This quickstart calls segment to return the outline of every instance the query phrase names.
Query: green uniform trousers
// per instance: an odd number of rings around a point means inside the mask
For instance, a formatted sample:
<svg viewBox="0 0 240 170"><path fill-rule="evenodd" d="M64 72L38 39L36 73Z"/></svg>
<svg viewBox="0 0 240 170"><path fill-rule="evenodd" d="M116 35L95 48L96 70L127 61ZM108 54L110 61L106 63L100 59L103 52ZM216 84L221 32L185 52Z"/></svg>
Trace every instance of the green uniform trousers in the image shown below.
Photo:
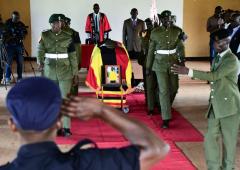
<svg viewBox="0 0 240 170"><path fill-rule="evenodd" d="M54 80L54 81L59 87L61 92L62 98L66 98L69 93L70 93L72 85L72 79L68 79L70 80ZM64 116L62 120L63 124L63 128L67 128L70 129L71 127L71 119L68 117Z"/></svg>
<svg viewBox="0 0 240 170"><path fill-rule="evenodd" d="M208 170L232 170L234 169L236 150L237 141L238 137L238 133L240 121L240 115L238 114L233 115L228 117L217 119L215 119L214 112L212 108L209 113L208 124L208 129L206 134L205 135L204 143L206 160L207 162ZM219 137L222 137L223 147L223 151L221 154L221 146L222 146L219 142ZM222 154L222 159L221 157Z"/></svg>
<svg viewBox="0 0 240 170"><path fill-rule="evenodd" d="M161 108L162 118L164 120L168 120L172 118L171 109L171 107L177 93L179 85L178 82L178 75L171 73L169 68L168 70L164 72L162 71L155 71L157 77L159 92L159 99Z"/></svg>
<svg viewBox="0 0 240 170"><path fill-rule="evenodd" d="M147 98L147 103L148 111L153 111L155 106L158 106L159 111L161 111L160 107L159 98L158 85L156 76L155 72L151 71L150 72L148 76L145 76L145 82L143 82L147 84L145 86L146 92L145 94Z"/></svg>

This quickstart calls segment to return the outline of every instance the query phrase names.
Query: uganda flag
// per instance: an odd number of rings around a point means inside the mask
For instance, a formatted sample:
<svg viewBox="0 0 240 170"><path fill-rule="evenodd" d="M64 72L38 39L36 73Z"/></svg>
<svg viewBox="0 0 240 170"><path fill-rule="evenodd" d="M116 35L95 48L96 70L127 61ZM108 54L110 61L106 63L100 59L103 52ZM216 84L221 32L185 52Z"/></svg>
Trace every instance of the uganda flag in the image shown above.
<svg viewBox="0 0 240 170"><path fill-rule="evenodd" d="M100 46L95 46L92 53L91 58L90 65L86 79L86 85L95 91L99 99L100 99L105 103L112 106L117 107L124 106L126 103L126 94L131 91L131 85L132 69L131 62L129 58L128 54L123 44L118 42L112 41L111 41L109 46L109 42ZM104 66L106 65L119 65L121 69L121 78L122 82L125 82L125 89L123 85L123 87L111 86L102 88L102 84L105 83L105 70Z"/></svg>

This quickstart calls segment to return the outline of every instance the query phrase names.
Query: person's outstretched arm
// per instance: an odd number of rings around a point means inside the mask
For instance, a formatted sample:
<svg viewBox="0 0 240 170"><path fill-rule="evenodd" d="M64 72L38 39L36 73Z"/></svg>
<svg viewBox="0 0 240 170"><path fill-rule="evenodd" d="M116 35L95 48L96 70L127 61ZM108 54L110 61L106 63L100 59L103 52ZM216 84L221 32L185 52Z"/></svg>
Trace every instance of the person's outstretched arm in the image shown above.
<svg viewBox="0 0 240 170"><path fill-rule="evenodd" d="M141 170L149 169L152 165L156 163L161 159L168 153L170 148L168 144L167 144L153 133L153 131L138 121L130 118L125 115L120 111L105 105L97 100L93 98L79 97L71 97L70 101L65 101L62 107L62 114L72 117L77 117L83 120L87 120L93 118L98 118L109 124L122 133L131 143L140 147L140 164Z"/></svg>

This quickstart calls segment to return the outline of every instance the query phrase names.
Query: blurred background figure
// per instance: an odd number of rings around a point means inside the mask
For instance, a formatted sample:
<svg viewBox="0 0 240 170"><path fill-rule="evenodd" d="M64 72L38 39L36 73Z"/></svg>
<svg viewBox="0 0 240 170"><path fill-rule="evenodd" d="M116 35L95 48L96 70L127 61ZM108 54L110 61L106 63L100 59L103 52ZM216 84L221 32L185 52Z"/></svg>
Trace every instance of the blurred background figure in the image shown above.
<svg viewBox="0 0 240 170"><path fill-rule="evenodd" d="M109 37L109 33L111 30L111 28L108 20L106 15L103 13L99 12L100 9L99 4L97 4L97 3L93 5L93 10L94 12L89 14L87 17L85 29L86 34L87 32L87 37L86 44L95 44L103 42L103 41Z"/></svg>
<svg viewBox="0 0 240 170"><path fill-rule="evenodd" d="M223 13L224 11L222 7L221 6L217 6L215 9L214 15L208 18L207 23L207 32L211 33L210 34L220 29L220 28L224 28L224 24ZM210 64L212 64L212 61L214 57L216 54L213 46L213 42L210 37L209 47L210 45Z"/></svg>
<svg viewBox="0 0 240 170"><path fill-rule="evenodd" d="M6 69L6 83L9 84L11 79L10 77L12 73L11 70L11 66L15 55L16 58L17 66L17 76L18 74L17 81L18 81L22 79L22 75L24 56L23 57L24 49L23 41L27 33L27 27L24 23L20 21L20 16L19 12L15 11L11 13L13 14L12 15L11 18L6 21L6 33L5 44L7 52L7 64L8 62Z"/></svg>

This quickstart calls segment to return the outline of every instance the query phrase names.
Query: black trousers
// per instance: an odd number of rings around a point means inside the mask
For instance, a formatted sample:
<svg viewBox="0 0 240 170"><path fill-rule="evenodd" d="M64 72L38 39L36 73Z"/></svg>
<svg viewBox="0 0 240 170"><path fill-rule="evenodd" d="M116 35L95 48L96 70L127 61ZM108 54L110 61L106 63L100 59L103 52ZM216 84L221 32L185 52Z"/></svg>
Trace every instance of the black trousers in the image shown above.
<svg viewBox="0 0 240 170"><path fill-rule="evenodd" d="M138 59L141 54L141 52L137 52L133 50L132 51L128 51L128 52L130 59Z"/></svg>
<svg viewBox="0 0 240 170"><path fill-rule="evenodd" d="M141 54L141 52L137 52L133 50L132 51L128 51L128 53L130 60L137 59L138 59ZM131 81L132 87L134 87L138 85L138 83L142 81L143 80L137 79L134 78L134 74L132 72L132 77Z"/></svg>

